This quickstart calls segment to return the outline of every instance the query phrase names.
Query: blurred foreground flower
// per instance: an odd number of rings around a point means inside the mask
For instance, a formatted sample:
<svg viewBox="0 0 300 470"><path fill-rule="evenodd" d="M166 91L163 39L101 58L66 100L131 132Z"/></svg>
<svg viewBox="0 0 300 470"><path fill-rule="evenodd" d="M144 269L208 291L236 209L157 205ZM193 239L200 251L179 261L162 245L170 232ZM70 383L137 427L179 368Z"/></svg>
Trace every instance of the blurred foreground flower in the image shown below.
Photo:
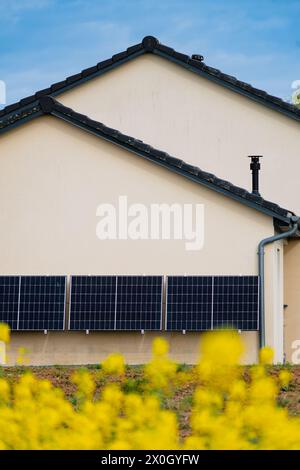
<svg viewBox="0 0 300 470"><path fill-rule="evenodd" d="M292 103L296 106L300 108L300 88L299 88L293 93L292 98Z"/></svg>
<svg viewBox="0 0 300 470"><path fill-rule="evenodd" d="M104 373L108 375L112 375L121 376L125 373L125 363L124 359L122 355L117 353L113 353L108 356L102 363L102 368Z"/></svg>
<svg viewBox="0 0 300 470"><path fill-rule="evenodd" d="M150 389L167 392L173 384L174 380L176 376L177 366L174 362L169 359L168 354L169 346L167 342L161 338L156 338L153 342L152 350L153 354L153 357L149 363L145 367L145 374L149 381Z"/></svg>

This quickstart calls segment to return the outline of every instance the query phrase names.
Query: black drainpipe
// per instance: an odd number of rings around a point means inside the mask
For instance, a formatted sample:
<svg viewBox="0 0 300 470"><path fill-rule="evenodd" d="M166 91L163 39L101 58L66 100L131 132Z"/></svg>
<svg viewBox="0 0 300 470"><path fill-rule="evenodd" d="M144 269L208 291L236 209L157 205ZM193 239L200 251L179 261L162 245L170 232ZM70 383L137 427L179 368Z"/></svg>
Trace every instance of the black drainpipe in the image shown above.
<svg viewBox="0 0 300 470"><path fill-rule="evenodd" d="M265 292L264 259L264 247L268 244L272 243L278 240L285 239L291 236L297 232L299 225L300 217L294 216L290 216L289 230L283 233L266 238L261 241L258 246L259 270L259 344L260 348L265 347Z"/></svg>

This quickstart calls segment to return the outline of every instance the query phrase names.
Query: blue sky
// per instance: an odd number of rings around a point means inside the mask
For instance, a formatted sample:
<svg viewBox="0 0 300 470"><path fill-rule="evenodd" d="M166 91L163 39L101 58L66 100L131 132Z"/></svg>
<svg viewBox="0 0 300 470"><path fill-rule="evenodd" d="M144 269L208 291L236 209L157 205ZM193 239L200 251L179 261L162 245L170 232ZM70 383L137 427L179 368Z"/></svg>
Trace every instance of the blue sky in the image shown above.
<svg viewBox="0 0 300 470"><path fill-rule="evenodd" d="M98 62L140 41L147 34L155 35L164 43L186 54L199 53L204 55L206 63L285 99L291 96L291 83L295 80L300 80L300 0L90 0L0 0L0 79L7 83L7 104L15 101Z"/></svg>

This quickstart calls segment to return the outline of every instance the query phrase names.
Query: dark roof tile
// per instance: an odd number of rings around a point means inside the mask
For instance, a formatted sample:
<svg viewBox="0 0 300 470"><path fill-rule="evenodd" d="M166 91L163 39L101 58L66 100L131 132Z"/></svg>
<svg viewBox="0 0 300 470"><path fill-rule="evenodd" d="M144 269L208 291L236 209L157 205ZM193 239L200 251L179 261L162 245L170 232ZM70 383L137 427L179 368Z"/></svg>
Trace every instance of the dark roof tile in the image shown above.
<svg viewBox="0 0 300 470"><path fill-rule="evenodd" d="M83 78L86 77L87 77L97 72L98 69L97 66L98 65L87 68L83 70L82 70L81 74Z"/></svg>
<svg viewBox="0 0 300 470"><path fill-rule="evenodd" d="M221 74L220 70L212 67L210 67L203 63L201 63L202 67L205 71L210 72L210 74L215 75L217 76Z"/></svg>
<svg viewBox="0 0 300 470"><path fill-rule="evenodd" d="M117 137L120 142L129 143L134 140L132 138L132 137L121 133L119 132Z"/></svg>
<svg viewBox="0 0 300 470"><path fill-rule="evenodd" d="M158 50L162 52L173 56L174 52L175 52L173 48L166 46L162 44L159 44L157 47Z"/></svg>
<svg viewBox="0 0 300 470"><path fill-rule="evenodd" d="M115 62L116 62L125 58L128 56L128 52L127 50L116 54L112 56L112 61Z"/></svg>
<svg viewBox="0 0 300 470"><path fill-rule="evenodd" d="M6 106L7 107L3 109L5 110L2 110L3 114L9 114L9 113L18 109L19 109L20 105L18 101L17 103L14 103L10 105Z"/></svg>
<svg viewBox="0 0 300 470"><path fill-rule="evenodd" d="M201 170L197 167L195 166L189 165L190 169L189 167L189 173L194 174L192 175L198 176Z"/></svg>
<svg viewBox="0 0 300 470"><path fill-rule="evenodd" d="M19 103L21 107L24 106L25 106L31 103L36 99L36 95L32 95L26 98L23 98Z"/></svg>
<svg viewBox="0 0 300 470"><path fill-rule="evenodd" d="M35 98L40 98L38 97L49 95L51 92L51 88L45 88L47 89L39 90L37 93L36 91Z"/></svg>
<svg viewBox="0 0 300 470"><path fill-rule="evenodd" d="M66 85L66 81L61 81L56 83L52 85L51 86L51 91L52 93L57 91L65 87Z"/></svg>
<svg viewBox="0 0 300 470"><path fill-rule="evenodd" d="M66 83L69 84L73 83L81 79L82 77L81 73L80 73L73 75L69 77L66 79Z"/></svg>
<svg viewBox="0 0 300 470"><path fill-rule="evenodd" d="M166 161L171 165L179 168L183 168L182 167L184 163L181 159L176 158L169 155L166 157Z"/></svg>
<svg viewBox="0 0 300 470"><path fill-rule="evenodd" d="M233 189L233 185L229 182L225 180L219 179L218 182L218 186L224 189L229 190L229 191Z"/></svg>
<svg viewBox="0 0 300 470"><path fill-rule="evenodd" d="M158 158L163 161L166 161L168 154L165 152L160 150L156 150L156 152L157 158Z"/></svg>
<svg viewBox="0 0 300 470"><path fill-rule="evenodd" d="M6 129L22 120L28 119L28 117L36 115L41 109L40 105L34 105L24 109L23 107L23 110L0 119L0 130Z"/></svg>
<svg viewBox="0 0 300 470"><path fill-rule="evenodd" d="M98 70L102 69L101 70L106 68L107 67L111 66L113 62L111 58L109 59L108 59L98 63L97 66L97 68Z"/></svg>
<svg viewBox="0 0 300 470"><path fill-rule="evenodd" d="M252 88L253 93L254 93L260 97L264 97L263 98L267 96L267 93L264 91L256 88Z"/></svg>
<svg viewBox="0 0 300 470"><path fill-rule="evenodd" d="M214 174L203 171L201 171L201 174L203 178L204 179L213 183L214 183L216 178Z"/></svg>
<svg viewBox="0 0 300 470"><path fill-rule="evenodd" d="M135 146L136 148L141 150L146 153L150 153L152 148L151 147L150 145L143 143L145 142L137 141L139 142L135 142Z"/></svg>
<svg viewBox="0 0 300 470"><path fill-rule="evenodd" d="M143 48L142 43L135 45L127 48L127 52L129 56L130 55L142 50Z"/></svg>
<svg viewBox="0 0 300 470"><path fill-rule="evenodd" d="M262 198L261 202L262 206L272 210L277 210L275 209L279 206L278 205L269 201L263 200Z"/></svg>
<svg viewBox="0 0 300 470"><path fill-rule="evenodd" d="M197 171L195 170L199 170L198 168L185 162L181 162L183 163L182 166L182 170L185 171L186 171L192 174L197 174Z"/></svg>
<svg viewBox="0 0 300 470"><path fill-rule="evenodd" d="M188 63L190 61L190 57L188 55L180 53L180 52L173 51L173 56L177 59L184 62Z"/></svg>
<svg viewBox="0 0 300 470"><path fill-rule="evenodd" d="M243 188L238 187L234 185L233 184L231 189L235 192L234 193L237 195L241 197L246 197L251 193L247 193L249 192Z"/></svg>
<svg viewBox="0 0 300 470"><path fill-rule="evenodd" d="M191 57L190 56L188 63L194 67L197 68L202 69L203 67L203 62L201 62L198 60L194 59Z"/></svg>

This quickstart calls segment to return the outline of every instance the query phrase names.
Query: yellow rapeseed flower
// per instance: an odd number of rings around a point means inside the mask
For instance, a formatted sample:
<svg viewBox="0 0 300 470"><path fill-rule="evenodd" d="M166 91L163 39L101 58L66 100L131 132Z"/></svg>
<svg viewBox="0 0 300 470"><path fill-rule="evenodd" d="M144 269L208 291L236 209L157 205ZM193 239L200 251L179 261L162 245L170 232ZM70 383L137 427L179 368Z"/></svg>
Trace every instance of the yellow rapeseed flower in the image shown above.
<svg viewBox="0 0 300 470"><path fill-rule="evenodd" d="M72 379L73 383L77 385L77 395L81 398L87 398L92 399L95 389L95 383L89 372L85 370L81 369L80 369L73 374Z"/></svg>
<svg viewBox="0 0 300 470"><path fill-rule="evenodd" d="M152 346L152 351L154 356L163 356L167 354L169 350L169 346L168 342L163 339L158 337L159 338L154 339Z"/></svg>
<svg viewBox="0 0 300 470"><path fill-rule="evenodd" d="M281 370L279 374L279 380L281 387L285 388L288 387L289 384L291 380L291 373L287 370L283 369L285 370Z"/></svg>
<svg viewBox="0 0 300 470"><path fill-rule="evenodd" d="M117 353L113 353L108 356L102 363L102 368L105 373L109 375L123 375L125 372L125 363L124 359L122 355Z"/></svg>
<svg viewBox="0 0 300 470"><path fill-rule="evenodd" d="M202 341L200 360L196 368L179 371L176 364L168 357L168 344L160 338L153 343L153 357L143 370L148 386L143 389L143 393L128 393L131 387L126 387L125 364L123 357L117 354L109 356L102 364L104 374L117 375L120 380L107 385L96 395L94 376L87 370L78 368L73 375L73 380L77 387L77 396L80 400L73 406L60 389L53 387L49 381L37 379L32 373L24 373L17 383L13 383L5 378L0 378L0 449L77 450L121 449L125 450L150 449L190 449L194 450L231 449L247 450L252 449L300 449L300 418L289 416L287 410L279 407L277 401L279 386L286 388L290 380L290 373L285 369L281 370L278 378L270 376L265 365L272 361L272 352L268 347L260 353L260 364L251 368L245 376L244 369L237 364L243 352L243 345L240 335L227 331L208 334ZM190 420L191 433L187 438L180 439L176 412L164 409L162 405L175 390L174 385L179 383L182 390L195 383Z"/></svg>
<svg viewBox="0 0 300 470"><path fill-rule="evenodd" d="M273 350L269 347L265 347L260 350L259 358L261 364L266 364L264 365L271 364L272 364L274 356L274 354Z"/></svg>
<svg viewBox="0 0 300 470"><path fill-rule="evenodd" d="M156 338L153 342L152 346L152 350L153 356L150 362L146 365L144 370L146 378L149 380L150 387L156 390L160 389L166 392L170 389L174 383L176 377L177 367L176 363L170 359L167 354L168 352L168 343L164 340L160 338Z"/></svg>
<svg viewBox="0 0 300 470"><path fill-rule="evenodd" d="M21 346L18 350L17 361L17 365L22 366L23 366L29 363L28 351L26 348L22 347Z"/></svg>

